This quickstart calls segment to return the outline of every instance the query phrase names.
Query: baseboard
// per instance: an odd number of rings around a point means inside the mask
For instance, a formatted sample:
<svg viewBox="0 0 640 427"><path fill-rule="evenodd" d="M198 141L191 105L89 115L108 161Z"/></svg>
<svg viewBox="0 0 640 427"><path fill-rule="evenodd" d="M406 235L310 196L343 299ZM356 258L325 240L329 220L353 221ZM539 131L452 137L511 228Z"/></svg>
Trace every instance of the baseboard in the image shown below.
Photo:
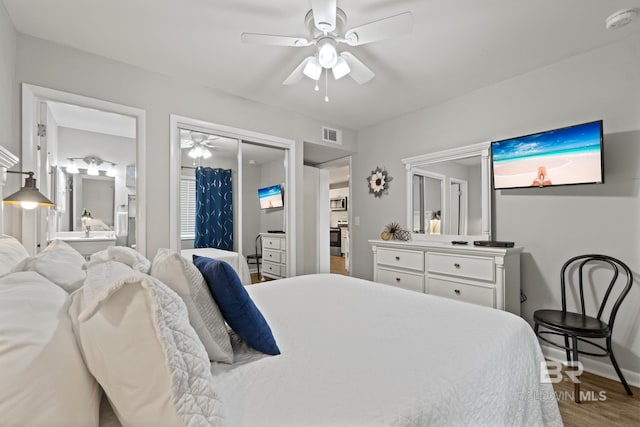
<svg viewBox="0 0 640 427"><path fill-rule="evenodd" d="M603 361L606 360L607 362L602 362L585 356L580 356L579 360L583 365L583 369L588 372L594 374L619 382L618 376L610 362L610 358L602 358ZM544 356L552 360L566 362L566 354L564 350L544 345L541 346ZM640 372L635 372L624 368L620 368L628 384L632 385L636 387L640 387Z"/></svg>

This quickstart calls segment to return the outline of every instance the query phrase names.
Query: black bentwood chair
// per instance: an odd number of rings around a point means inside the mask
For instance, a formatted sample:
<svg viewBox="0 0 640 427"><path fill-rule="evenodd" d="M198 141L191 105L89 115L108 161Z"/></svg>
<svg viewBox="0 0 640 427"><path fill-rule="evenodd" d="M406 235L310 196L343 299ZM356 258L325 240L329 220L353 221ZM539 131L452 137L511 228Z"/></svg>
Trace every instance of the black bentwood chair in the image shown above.
<svg viewBox="0 0 640 427"><path fill-rule="evenodd" d="M255 240L255 254L246 255L247 265L256 264L257 268L258 276L260 279L260 265L262 260L261 247L261 236L262 235L258 234Z"/></svg>
<svg viewBox="0 0 640 427"><path fill-rule="evenodd" d="M567 362L577 363L579 353L599 357L609 357L628 395L633 394L622 373L613 354L612 345L612 331L618 310L622 302L629 292L633 282L633 277L629 268L621 261L610 256L593 254L576 256L565 263L561 270L562 310L538 310L534 312L535 333L541 340L566 351ZM585 305L585 281L595 287L601 285L594 280L603 276L602 269L609 270L606 276L611 278L598 309L597 316L593 317L586 314ZM571 281L571 290L579 292L580 313L576 313L567 311L566 287L570 282L568 278L576 273L577 268L579 290L575 290L575 281ZM598 353L578 350L578 341L588 344L602 351ZM564 337L564 347L547 339L542 335L560 335ZM614 302L612 292L615 285L626 280L626 282ZM601 318L611 296L611 305L609 318L606 324ZM579 388L579 383L575 383L575 403L580 403ZM606 347L592 341L592 339L606 339ZM594 292L594 288L587 288L590 294ZM591 268L584 269L588 263ZM540 331L540 326L546 330ZM575 302L579 301L576 295Z"/></svg>

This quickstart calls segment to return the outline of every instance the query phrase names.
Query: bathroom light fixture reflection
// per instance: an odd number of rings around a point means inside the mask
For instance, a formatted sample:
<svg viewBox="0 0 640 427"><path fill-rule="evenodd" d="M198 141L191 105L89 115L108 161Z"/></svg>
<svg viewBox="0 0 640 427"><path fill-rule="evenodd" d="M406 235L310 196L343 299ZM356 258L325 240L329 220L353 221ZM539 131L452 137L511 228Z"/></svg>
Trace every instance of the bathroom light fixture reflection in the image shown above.
<svg viewBox="0 0 640 427"><path fill-rule="evenodd" d="M78 174L79 172L79 170L76 164L74 159L70 159L70 161L66 168L66 172L70 174Z"/></svg>

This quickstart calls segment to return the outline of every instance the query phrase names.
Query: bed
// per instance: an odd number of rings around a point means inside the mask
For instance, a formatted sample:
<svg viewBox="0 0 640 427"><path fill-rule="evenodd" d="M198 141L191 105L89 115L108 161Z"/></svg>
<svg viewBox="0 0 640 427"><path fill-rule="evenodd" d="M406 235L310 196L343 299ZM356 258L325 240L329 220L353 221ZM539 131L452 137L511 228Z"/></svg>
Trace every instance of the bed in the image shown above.
<svg viewBox="0 0 640 427"><path fill-rule="evenodd" d="M192 273L201 267L185 261L185 254L164 250L150 262L130 248L112 249L88 262L65 242L57 241L32 258L15 239L0 235L0 320L6 333L0 335L0 372L5 372L0 388L0 412L10 425L64 425L68 427L113 427L122 425L221 426L296 426L563 425L551 384L540 382L543 357L530 325L514 314L345 276L321 274L294 277L243 287L230 265L213 260L209 262L225 268L265 319L281 353L272 357L254 350L221 320L233 360L214 362L191 312L206 296L178 279L209 280L205 270L199 278ZM152 273L164 264L165 281Z"/></svg>
<svg viewBox="0 0 640 427"><path fill-rule="evenodd" d="M193 254L203 256L224 261L232 266L240 278L244 285L251 285L251 278L247 262L244 256L236 252L213 248L197 248L195 249L185 249L181 250L182 256L191 261Z"/></svg>
<svg viewBox="0 0 640 427"><path fill-rule="evenodd" d="M248 289L252 298L268 320L282 353L275 357L266 357L241 345L236 350L235 365L212 364L213 384L225 406L225 419L233 426L327 426L340 425L363 426L482 425L562 425L551 384L540 384L540 370L543 357L531 328L524 320L509 313L343 276L322 274L295 277L253 286Z"/></svg>

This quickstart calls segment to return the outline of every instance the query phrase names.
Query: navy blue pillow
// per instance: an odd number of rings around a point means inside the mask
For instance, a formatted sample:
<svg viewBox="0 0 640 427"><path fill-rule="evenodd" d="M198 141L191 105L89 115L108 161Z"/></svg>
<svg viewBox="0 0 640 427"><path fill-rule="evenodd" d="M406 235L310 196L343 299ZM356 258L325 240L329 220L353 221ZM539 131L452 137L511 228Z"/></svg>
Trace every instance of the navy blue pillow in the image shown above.
<svg viewBox="0 0 640 427"><path fill-rule="evenodd" d="M271 355L279 355L280 351L276 343L271 330L265 319L250 297L233 268L226 262L205 257L193 255L193 262L203 275L210 291L228 325L251 347L263 353Z"/></svg>

